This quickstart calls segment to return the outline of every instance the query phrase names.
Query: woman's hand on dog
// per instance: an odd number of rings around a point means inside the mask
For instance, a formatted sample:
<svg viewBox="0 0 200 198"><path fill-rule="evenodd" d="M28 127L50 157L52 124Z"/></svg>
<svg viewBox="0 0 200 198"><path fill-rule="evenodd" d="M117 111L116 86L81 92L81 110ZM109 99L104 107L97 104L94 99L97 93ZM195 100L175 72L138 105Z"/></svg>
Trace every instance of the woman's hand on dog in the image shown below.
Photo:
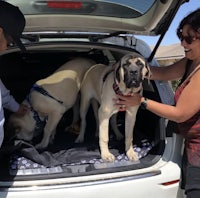
<svg viewBox="0 0 200 198"><path fill-rule="evenodd" d="M20 104L19 107L18 111L16 113L21 116L23 116L29 111L29 107L23 104Z"/></svg>
<svg viewBox="0 0 200 198"><path fill-rule="evenodd" d="M137 93L132 96L128 96L116 95L118 97L113 99L114 102L114 106L116 106L120 109L125 109L133 106L137 106L140 105L142 96L139 94Z"/></svg>

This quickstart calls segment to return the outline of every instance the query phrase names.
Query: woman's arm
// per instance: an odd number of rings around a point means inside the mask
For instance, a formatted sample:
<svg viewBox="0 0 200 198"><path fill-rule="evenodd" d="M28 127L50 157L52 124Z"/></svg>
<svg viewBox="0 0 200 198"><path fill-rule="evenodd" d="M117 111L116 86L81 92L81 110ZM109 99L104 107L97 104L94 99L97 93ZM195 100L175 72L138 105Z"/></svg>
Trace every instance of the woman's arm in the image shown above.
<svg viewBox="0 0 200 198"><path fill-rule="evenodd" d="M0 78L0 86L1 92L2 106L7 109L13 112L15 112L19 109L19 105L14 98L10 93L10 92L5 86L1 80Z"/></svg>
<svg viewBox="0 0 200 198"><path fill-rule="evenodd" d="M19 104L15 99L10 93L10 92L5 86L1 80L0 78L0 82L1 98L2 106L7 109L13 112L15 112L22 116L26 114L27 111L29 111L29 109L26 105L22 104Z"/></svg>
<svg viewBox="0 0 200 198"><path fill-rule="evenodd" d="M155 67L157 66L150 66L151 76L151 78L149 79L156 80L165 81L174 80L178 79L182 77L185 71L185 67L188 59L184 58L171 65L167 66Z"/></svg>

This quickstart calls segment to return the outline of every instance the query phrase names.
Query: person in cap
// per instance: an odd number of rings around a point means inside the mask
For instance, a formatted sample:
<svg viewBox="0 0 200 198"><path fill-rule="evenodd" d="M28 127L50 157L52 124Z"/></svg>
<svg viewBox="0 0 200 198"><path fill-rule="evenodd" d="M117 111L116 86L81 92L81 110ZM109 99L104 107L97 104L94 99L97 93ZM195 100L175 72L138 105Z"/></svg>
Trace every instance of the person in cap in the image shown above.
<svg viewBox="0 0 200 198"><path fill-rule="evenodd" d="M21 36L25 26L25 20L24 16L18 7L12 5L6 2L2 1L0 1L0 53L5 51L10 44L14 42L22 51L26 50L20 39ZM12 95L10 95L10 91L6 88L2 81L0 79L0 147L1 147L4 137L4 121L5 121L3 108L5 108L13 112L15 112L21 115L23 115L28 111L28 107L21 105L18 104Z"/></svg>
<svg viewBox="0 0 200 198"><path fill-rule="evenodd" d="M11 44L10 43L10 42L14 42L22 51L26 51L26 50L20 39L21 36L25 26L25 18L23 14L19 9L19 8L8 3L3 1L0 1L0 26L1 44L0 51L7 49L7 45ZM3 42L2 38L3 36L5 37L5 41Z"/></svg>

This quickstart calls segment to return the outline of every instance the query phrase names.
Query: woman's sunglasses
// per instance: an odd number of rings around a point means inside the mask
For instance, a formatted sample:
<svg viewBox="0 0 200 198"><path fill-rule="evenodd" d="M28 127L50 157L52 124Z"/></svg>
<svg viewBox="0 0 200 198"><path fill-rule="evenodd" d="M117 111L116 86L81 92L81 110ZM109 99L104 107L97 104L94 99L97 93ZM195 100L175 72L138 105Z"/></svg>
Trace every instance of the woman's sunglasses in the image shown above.
<svg viewBox="0 0 200 198"><path fill-rule="evenodd" d="M183 35L179 36L180 41L183 42L183 40L188 44L193 44L191 43L197 39L199 38L195 37L189 36L184 36Z"/></svg>

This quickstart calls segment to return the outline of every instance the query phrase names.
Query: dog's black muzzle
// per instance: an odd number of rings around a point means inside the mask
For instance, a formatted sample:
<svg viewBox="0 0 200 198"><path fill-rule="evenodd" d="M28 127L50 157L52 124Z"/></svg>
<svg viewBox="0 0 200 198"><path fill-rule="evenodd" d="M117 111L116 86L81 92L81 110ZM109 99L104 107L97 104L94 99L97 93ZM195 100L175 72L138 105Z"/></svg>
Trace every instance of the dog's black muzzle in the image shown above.
<svg viewBox="0 0 200 198"><path fill-rule="evenodd" d="M126 82L126 87L129 88L136 88L140 87L141 81L137 81L133 80L132 81Z"/></svg>
<svg viewBox="0 0 200 198"><path fill-rule="evenodd" d="M136 88L140 87L140 85L141 81L137 81L133 80L131 81L126 83L126 87L129 88Z"/></svg>
<svg viewBox="0 0 200 198"><path fill-rule="evenodd" d="M136 88L140 87L140 85L142 81L142 76L139 71L135 70L137 71L131 72L133 71L130 71L126 73L125 72L124 80L125 78L125 83L127 88Z"/></svg>
<svg viewBox="0 0 200 198"><path fill-rule="evenodd" d="M140 85L142 81L142 66L138 66L138 65L136 66L131 64L129 65L124 66L124 81L126 85L127 88L138 88Z"/></svg>

